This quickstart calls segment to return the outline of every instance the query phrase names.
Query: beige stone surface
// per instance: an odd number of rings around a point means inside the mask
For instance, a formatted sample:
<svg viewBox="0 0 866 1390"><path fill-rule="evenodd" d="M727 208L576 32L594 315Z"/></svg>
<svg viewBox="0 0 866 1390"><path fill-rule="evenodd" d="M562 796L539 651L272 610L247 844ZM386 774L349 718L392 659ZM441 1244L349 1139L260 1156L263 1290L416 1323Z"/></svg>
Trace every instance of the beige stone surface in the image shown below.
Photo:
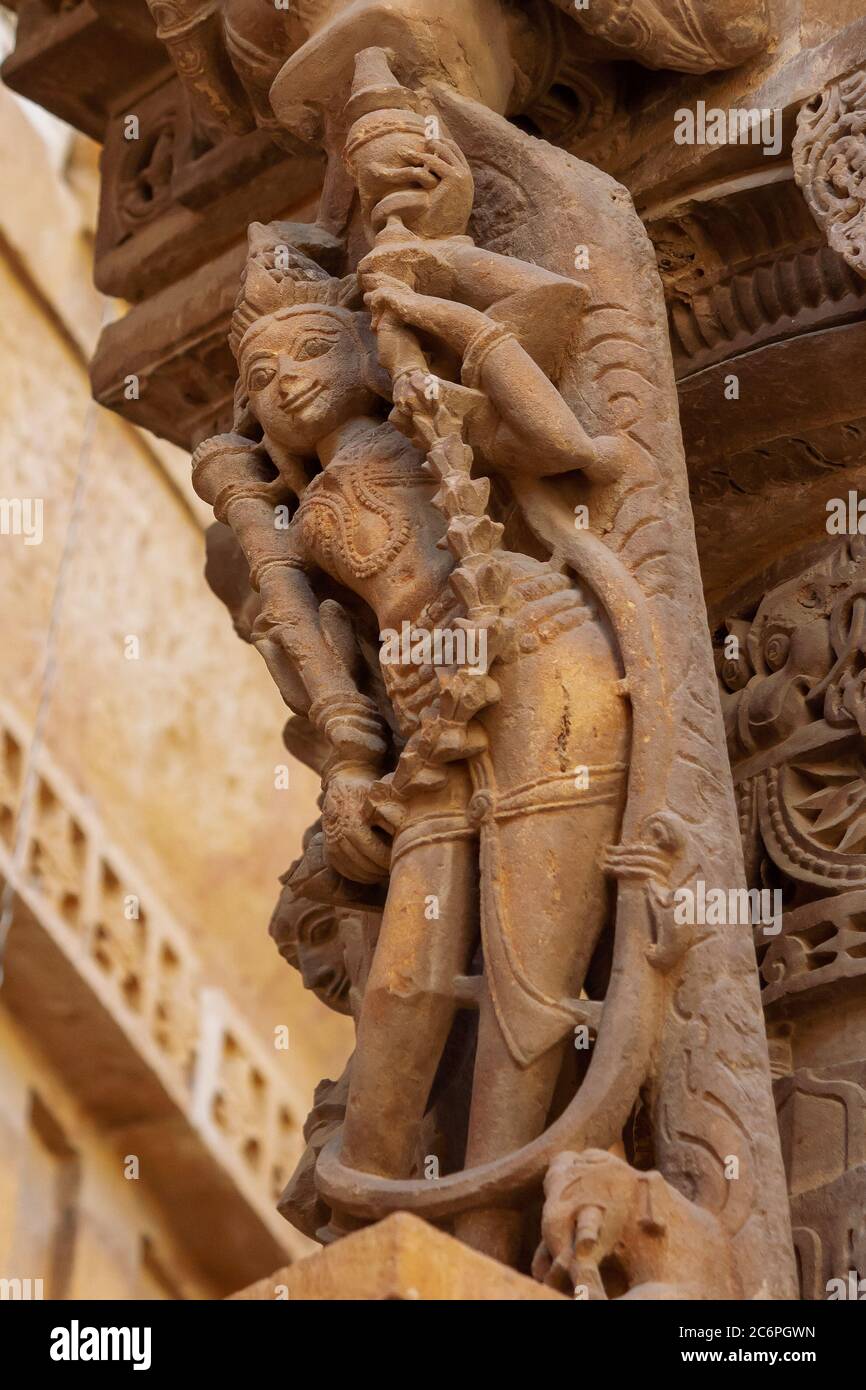
<svg viewBox="0 0 866 1390"><path fill-rule="evenodd" d="M0 85L0 127L4 133L0 146L0 221L5 247L43 300L43 309L55 317L55 324L86 353L92 351L99 333L102 314L99 297L93 292L90 243L82 233L82 210L77 191L59 176L50 148L11 92Z"/></svg>
<svg viewBox="0 0 866 1390"><path fill-rule="evenodd" d="M564 1300L564 1296L471 1249L416 1217L398 1212L374 1226L369 1227L257 1283L232 1297L245 1300L364 1300L479 1301Z"/></svg>
<svg viewBox="0 0 866 1390"><path fill-rule="evenodd" d="M44 1298L121 1299L181 1297L210 1298L215 1292L188 1263L167 1222L149 1198L145 1181L125 1176L124 1156L117 1153L42 1061L32 1043L13 1025L0 1005L0 1279L41 1281Z"/></svg>

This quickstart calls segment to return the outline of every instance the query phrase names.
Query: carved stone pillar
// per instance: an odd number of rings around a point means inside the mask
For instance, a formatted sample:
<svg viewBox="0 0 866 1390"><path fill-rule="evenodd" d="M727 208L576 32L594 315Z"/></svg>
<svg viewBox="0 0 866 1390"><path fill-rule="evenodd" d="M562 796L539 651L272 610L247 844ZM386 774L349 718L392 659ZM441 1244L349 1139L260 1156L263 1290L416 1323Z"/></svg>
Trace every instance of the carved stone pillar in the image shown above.
<svg viewBox="0 0 866 1390"><path fill-rule="evenodd" d="M473 30L479 14L453 13L460 44L442 43L426 0L395 7L372 3L334 17L288 58L271 90L275 112L288 130L324 139L329 161L324 201L350 175L342 220L325 224L346 249L339 278L299 253L287 224L254 225L230 337L240 370L233 430L203 443L193 456L196 487L234 534L262 604L250 631L289 706L319 742L324 814L286 880L280 939L299 948L312 902L325 902L338 919L353 891L363 909L384 908L363 991L352 979L359 1042L345 1079L321 1096L304 1171L329 1215L318 1236L325 1241L398 1210L439 1220L475 1247L519 1264L546 1169L547 1209L557 1210L561 1170L587 1214L571 1282L587 1279L593 1295L791 1296L787 1214L747 923L692 919L693 930L675 930L674 890L697 896L704 881L737 890L741 869L697 577L665 317L650 245L624 190L606 175L514 128L503 61L490 71L490 52L509 38L509 8L485 5L487 43ZM374 634L399 618L427 635L446 618L485 640L487 656L472 680L463 660L392 671ZM585 1074L575 1080L563 1041L574 1027L596 1035ZM564 1277L553 1216L534 1264L539 1279ZM445 905L442 929L419 934L419 909L437 883ZM575 748L593 749L585 806L567 766ZM449 1171L423 1172L439 1129L448 1136ZM358 51L358 19L393 48ZM268 508L279 496L292 521L276 539ZM439 484L430 499L411 491L418 467ZM577 593L590 604L586 630L569 616ZM524 592L550 607L551 622L524 610ZM360 546L376 515L384 529L372 551ZM610 908L597 872L601 864L616 885ZM584 903L580 925L569 922L571 893ZM629 1162L605 1153L626 1135ZM477 909L468 890L475 862L481 887Z"/></svg>
<svg viewBox="0 0 866 1390"><path fill-rule="evenodd" d="M687 215L658 222L653 231L667 285L675 355L686 379L686 424L692 431L692 491L710 605L750 889L780 895L784 913L779 931L755 930L803 1297L822 1299L864 1274L863 1184L866 1173L866 1038L862 956L866 881L859 811L864 798L861 597L866 576L858 502L866 483L861 357L866 303L862 174L866 159L862 22L826 41L818 71L836 73L816 95L808 95L808 70L794 70L786 106L793 180L772 181L690 208ZM735 383L731 401L724 401L723 383Z"/></svg>
<svg viewBox="0 0 866 1390"><path fill-rule="evenodd" d="M98 398L179 442L197 445L195 482L215 507L211 575L293 711L285 742L323 776L323 815L285 881L271 933L323 999L359 1018L359 1051L343 1077L317 1091L305 1158L283 1200L286 1213L329 1240L390 1210L414 1209L515 1260L515 1214L532 1227L545 1168L546 1214L534 1268L543 1281L588 1282L596 1298L659 1285L785 1296L791 1289L786 1213L749 935L744 926L676 934L671 895L709 876L735 892L742 879L701 597L701 579L718 639L736 635L759 664L725 674L727 695L744 712L769 684L770 714L729 744L743 797L750 883L787 894L783 932L759 943L805 1286L814 1297L860 1239L851 1214L862 1164L855 840L834 840L819 770L795 760L822 720L841 785L859 786L859 550L827 561L824 503L863 473L860 90L866 23L810 6L629 0L578 7L563 0L307 0L281 13L248 0L147 0L157 25L111 20L107 3L58 8L28 0L13 80L49 95L72 44L102 50L111 24L141 58L141 84L123 63L62 103L106 143L99 282L135 307L104 339L93 370ZM453 671L435 693L380 660L381 613L396 593L423 630L450 620L491 642L482 682ZM452 930L481 884L477 944L459 964L411 941L396 952L394 918L410 923L433 878L442 881ZM779 144L676 142L680 109L705 101L777 115ZM596 707L599 725L630 740L594 765L600 823L628 784L623 822L588 830L568 751ZM566 1021L591 1039L591 1061L564 1068L530 1125L526 1080ZM406 1138L398 1076L418 1087L429 1060L399 1023L408 997L437 1066L416 1134ZM477 1123L467 1158L471 1115L511 1069L517 1078L503 1114L528 1130L510 1147ZM795 729L772 735L774 684L798 628L810 628L804 670L791 658ZM352 449L305 434L304 411L351 395ZM589 948L568 989L556 972L574 941L561 935L563 902L579 895ZM574 690L586 640L616 663L593 690ZM511 835L529 806L561 828L569 796L568 839ZM147 140L129 150L122 119L133 105ZM678 389L697 543L694 551L676 405ZM823 1115L833 1131L833 1161L813 1157ZM434 550L400 562L401 548L424 533ZM675 1271L659 1263L661 1234L672 1233ZM357 51L379 49L352 90ZM439 1043L443 999L458 1021ZM744 1180L728 1183L728 1158L744 1162ZM668 337L650 241L668 302ZM131 371L144 388L130 400L123 386ZM432 1153L445 1171L421 1174Z"/></svg>

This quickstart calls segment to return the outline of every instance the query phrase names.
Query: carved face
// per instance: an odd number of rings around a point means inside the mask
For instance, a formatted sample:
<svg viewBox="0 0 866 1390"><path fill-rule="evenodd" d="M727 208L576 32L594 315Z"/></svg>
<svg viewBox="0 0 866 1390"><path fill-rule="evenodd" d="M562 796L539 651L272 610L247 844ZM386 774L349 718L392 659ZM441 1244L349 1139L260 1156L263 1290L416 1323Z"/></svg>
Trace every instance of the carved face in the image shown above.
<svg viewBox="0 0 866 1390"><path fill-rule="evenodd" d="M722 698L733 757L739 735L747 731L749 748L770 747L782 742L797 729L813 721L817 712L809 703L810 693L829 672L834 660L828 616L804 606L796 594L792 599L785 587L766 597L750 629L745 623L737 625L745 636L738 661L726 660L720 667L721 680L733 696Z"/></svg>
<svg viewBox="0 0 866 1390"><path fill-rule="evenodd" d="M283 888L271 919L269 931L284 959L300 971L305 988L311 990L328 1007L340 1013L348 1014L350 982L346 966L340 927L333 910L328 906L297 895L288 883Z"/></svg>
<svg viewBox="0 0 866 1390"><path fill-rule="evenodd" d="M297 944L298 961L304 985L331 1009L341 1013L348 1013L349 980L345 965L343 946L337 923L331 912L324 908L317 912L307 914L300 925Z"/></svg>
<svg viewBox="0 0 866 1390"><path fill-rule="evenodd" d="M375 398L366 382L363 350L344 313L312 307L287 314L272 315L245 341L239 362L243 384L248 394L251 409L265 432L265 438L295 454L312 454L319 442L354 416L371 411Z"/></svg>

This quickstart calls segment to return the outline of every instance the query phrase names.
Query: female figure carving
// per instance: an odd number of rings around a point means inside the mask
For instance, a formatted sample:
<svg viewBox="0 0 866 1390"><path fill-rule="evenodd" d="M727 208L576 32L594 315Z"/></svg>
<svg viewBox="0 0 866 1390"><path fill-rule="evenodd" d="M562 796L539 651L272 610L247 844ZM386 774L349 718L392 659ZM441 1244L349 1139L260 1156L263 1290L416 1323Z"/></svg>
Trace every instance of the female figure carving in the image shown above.
<svg viewBox="0 0 866 1390"><path fill-rule="evenodd" d="M286 931L309 899L334 906L334 940L342 940L358 1049L309 1132L303 1195L310 1221L331 1210L323 1239L400 1208L446 1223L463 1240L514 1265L552 1159L572 1149L586 1261L597 1263L651 1191L677 1222L713 1228L733 1252L732 1279L748 1295L764 1286L768 1257L779 1290L792 1287L784 1198L749 933L674 928L673 889L706 877L735 882L733 814L702 612L663 304L649 246L626 193L602 173L524 135L448 86L403 88L379 49L360 53L346 119L345 164L358 196L351 241L369 244L355 274L336 280L288 245L288 229L256 226L231 334L239 369L236 433L205 442L194 456L195 485L240 542L260 604L251 633L322 770L322 821L284 885ZM635 1285L676 1287L682 1272L665 1269L663 1222L633 1268ZM477 208L470 158L496 201L496 217L471 224ZM536 1264L541 1277L559 1277L554 1221ZM728 1155L742 1162L740 1182L725 1182ZM595 1161L623 1141L627 1160ZM654 1160L661 1180L644 1184L640 1171ZM574 247L590 255L580 275Z"/></svg>
<svg viewBox="0 0 866 1390"><path fill-rule="evenodd" d="M628 755L629 719L615 642L599 607L553 563L507 547L496 552L509 580L504 610L511 650L497 666L495 704L486 667L471 677L484 704L472 722L440 719L448 669L410 661L376 666L376 634L409 626L413 634L459 633L466 606L449 581L457 566L443 543L446 527L422 453L387 420L390 393L354 277L336 281L280 240L280 228L253 226L250 258L231 334L239 365L239 419L261 442L238 435L208 440L195 457L196 486L239 535L263 601L254 636L292 709L309 720L330 748L323 772L323 831L328 862L343 878L372 885L390 873L382 923L361 1012L343 1139L345 1162L387 1177L409 1177L419 1170L418 1133L458 1006L477 1005L480 1024L464 1162L475 1165L525 1144L544 1128L581 1009L578 996L609 910L600 852L617 838ZM489 404L474 435L489 471L609 465L614 440L594 446L516 338L510 338L505 369L496 371L489 343L484 386ZM387 776L439 706L438 753L396 809ZM504 1259L514 1259L521 1234L518 1212L462 1216L461 1234ZM442 302L439 324L448 348L467 361L492 325L481 311ZM480 951L478 827L485 816L495 817L498 852L480 896L498 900L486 914ZM274 505L292 509L286 530L274 528ZM480 791L468 768L482 758L487 784ZM539 417L547 419L547 437L532 437Z"/></svg>

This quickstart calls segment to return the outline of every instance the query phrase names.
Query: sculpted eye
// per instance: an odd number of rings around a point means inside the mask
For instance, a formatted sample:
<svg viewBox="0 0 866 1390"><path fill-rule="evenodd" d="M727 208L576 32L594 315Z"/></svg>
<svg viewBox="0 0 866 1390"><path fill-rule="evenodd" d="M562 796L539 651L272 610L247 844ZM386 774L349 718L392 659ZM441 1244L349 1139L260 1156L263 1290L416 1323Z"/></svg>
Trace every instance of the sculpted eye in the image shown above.
<svg viewBox="0 0 866 1390"><path fill-rule="evenodd" d="M333 927L330 920L325 920L320 922L315 923L308 934L308 941L310 945L322 945L328 942L331 938L333 934Z"/></svg>
<svg viewBox="0 0 866 1390"><path fill-rule="evenodd" d="M323 337L311 337L299 346L296 355L296 360L302 361L316 358L325 355L334 345L334 340Z"/></svg>
<svg viewBox="0 0 866 1390"><path fill-rule="evenodd" d="M275 373L275 368L271 366L256 366L250 373L248 381L249 389L254 392L263 390L274 379Z"/></svg>

